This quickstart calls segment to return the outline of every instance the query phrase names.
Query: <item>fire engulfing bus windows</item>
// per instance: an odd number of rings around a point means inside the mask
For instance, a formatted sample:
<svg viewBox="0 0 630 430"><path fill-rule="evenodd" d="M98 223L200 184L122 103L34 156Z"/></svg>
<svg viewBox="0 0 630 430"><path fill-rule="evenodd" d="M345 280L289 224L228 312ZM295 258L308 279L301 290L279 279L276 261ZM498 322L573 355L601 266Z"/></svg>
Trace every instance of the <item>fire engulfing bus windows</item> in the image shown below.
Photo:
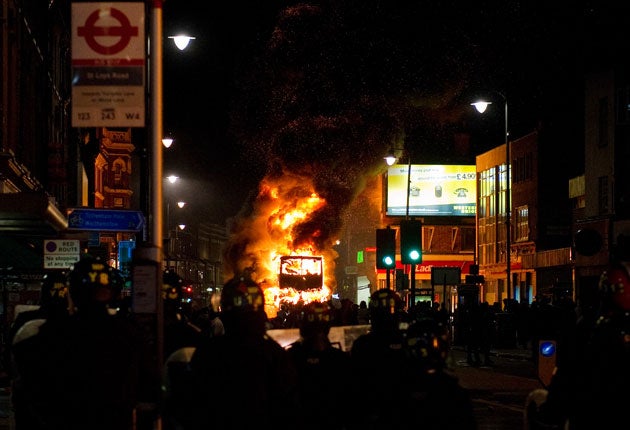
<svg viewBox="0 0 630 430"><path fill-rule="evenodd" d="M282 256L280 260L279 287L282 289L288 288L292 288L300 291L304 290L319 289L323 287L323 258L320 256Z"/></svg>

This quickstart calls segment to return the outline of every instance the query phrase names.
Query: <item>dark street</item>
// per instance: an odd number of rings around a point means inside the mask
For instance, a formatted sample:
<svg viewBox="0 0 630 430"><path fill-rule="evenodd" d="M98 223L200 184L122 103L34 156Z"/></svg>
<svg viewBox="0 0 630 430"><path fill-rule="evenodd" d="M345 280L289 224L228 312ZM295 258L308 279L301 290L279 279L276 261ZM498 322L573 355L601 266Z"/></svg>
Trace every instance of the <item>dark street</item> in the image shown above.
<svg viewBox="0 0 630 430"><path fill-rule="evenodd" d="M531 390L542 387L536 376L536 370L533 363L529 358L530 352L522 349L516 350L493 350L494 367L472 367L467 364L465 353L461 348L455 347L451 353L449 367L458 376L461 385L470 390L479 430L510 430L523 428L523 415L525 400Z"/></svg>
<svg viewBox="0 0 630 430"><path fill-rule="evenodd" d="M536 371L531 360L527 359L529 351L523 350L492 350L495 364L492 368L484 367L472 367L467 364L465 354L461 347L453 347L449 359L449 367L458 377L462 386L470 390L474 405L474 410L479 430L519 430L523 428L523 407L527 395L531 390L542 387L536 376ZM10 391L3 388L0 392L0 430L11 430L15 428L12 419L10 407Z"/></svg>

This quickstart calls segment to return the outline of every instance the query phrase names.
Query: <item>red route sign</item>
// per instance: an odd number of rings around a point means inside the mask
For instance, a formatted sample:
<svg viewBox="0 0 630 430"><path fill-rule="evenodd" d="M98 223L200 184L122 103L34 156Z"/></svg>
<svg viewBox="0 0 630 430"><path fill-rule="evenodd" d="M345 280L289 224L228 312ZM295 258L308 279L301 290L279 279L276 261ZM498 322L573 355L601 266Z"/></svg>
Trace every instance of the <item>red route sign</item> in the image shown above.
<svg viewBox="0 0 630 430"><path fill-rule="evenodd" d="M98 27L96 24L100 17L100 9L96 10L89 15L84 26L78 27L78 37L84 37L88 46L96 52L103 55L114 55L124 50L128 45L132 37L138 36L138 27L132 26L127 16L120 10L112 7L110 10L111 17L119 21L121 26L104 26ZM110 46L106 46L99 44L96 38L100 36L115 36L120 37L118 42Z"/></svg>

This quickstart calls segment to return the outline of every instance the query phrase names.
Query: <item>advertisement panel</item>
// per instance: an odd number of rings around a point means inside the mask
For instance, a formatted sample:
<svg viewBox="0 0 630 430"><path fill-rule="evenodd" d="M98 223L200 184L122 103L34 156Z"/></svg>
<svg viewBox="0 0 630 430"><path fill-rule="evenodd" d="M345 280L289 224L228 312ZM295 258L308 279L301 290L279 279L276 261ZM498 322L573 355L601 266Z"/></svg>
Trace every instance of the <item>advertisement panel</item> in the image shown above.
<svg viewBox="0 0 630 430"><path fill-rule="evenodd" d="M405 216L408 212L408 216L467 216L474 217L476 212L476 174L475 165L407 165L397 164L389 167L387 175L387 205L386 212L388 216Z"/></svg>

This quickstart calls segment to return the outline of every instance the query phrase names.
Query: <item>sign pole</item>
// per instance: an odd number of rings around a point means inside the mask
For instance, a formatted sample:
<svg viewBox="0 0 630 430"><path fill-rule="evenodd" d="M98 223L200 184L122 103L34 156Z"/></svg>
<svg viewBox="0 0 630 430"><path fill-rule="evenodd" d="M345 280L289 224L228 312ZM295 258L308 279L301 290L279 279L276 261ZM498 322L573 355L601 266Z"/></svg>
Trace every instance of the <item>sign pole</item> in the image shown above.
<svg viewBox="0 0 630 430"><path fill-rule="evenodd" d="M157 250L157 260L159 271L162 267L163 257L163 213L162 209L163 195L162 183L163 171L162 145L161 140L163 133L163 86L162 63L162 0L154 0L152 10L151 67L152 117L151 115L152 131L151 135L152 141L151 150L152 158L152 178L153 182L152 211L153 218L152 231L152 241ZM158 275L156 284L157 310L157 339L158 369L161 376L163 350L164 332L161 294L162 284L162 277Z"/></svg>
<svg viewBox="0 0 630 430"><path fill-rule="evenodd" d="M150 62L150 81L151 127L149 153L151 170L150 175L150 213L148 217L150 226L150 243L144 248L137 249L134 258L134 289L145 289L149 298L140 309L133 309L145 315L148 324L154 325L155 342L153 367L155 371L155 391L149 400L153 403L146 405L146 410L139 410L134 429L147 428L152 423L153 430L162 430L162 424L159 406L161 402L161 380L163 371L164 339L164 322L162 297L163 233L163 214L162 210L163 192L162 186L163 168L161 141L163 135L162 75L162 0L153 0L151 8L151 28L149 44Z"/></svg>
<svg viewBox="0 0 630 430"><path fill-rule="evenodd" d="M153 0L151 31L151 88L151 117L152 131L151 135L152 175L153 184L152 209L153 220L152 229L153 244L157 250L157 265L158 275L161 271L163 258L163 213L162 209L163 195L162 183L163 171L162 144L161 140L163 136L163 85L162 62L162 10L163 0ZM156 280L157 326L157 365L158 375L160 378L162 374L164 343L163 304L161 298L162 276L157 276ZM161 420L158 414L157 419L157 428L161 430Z"/></svg>

